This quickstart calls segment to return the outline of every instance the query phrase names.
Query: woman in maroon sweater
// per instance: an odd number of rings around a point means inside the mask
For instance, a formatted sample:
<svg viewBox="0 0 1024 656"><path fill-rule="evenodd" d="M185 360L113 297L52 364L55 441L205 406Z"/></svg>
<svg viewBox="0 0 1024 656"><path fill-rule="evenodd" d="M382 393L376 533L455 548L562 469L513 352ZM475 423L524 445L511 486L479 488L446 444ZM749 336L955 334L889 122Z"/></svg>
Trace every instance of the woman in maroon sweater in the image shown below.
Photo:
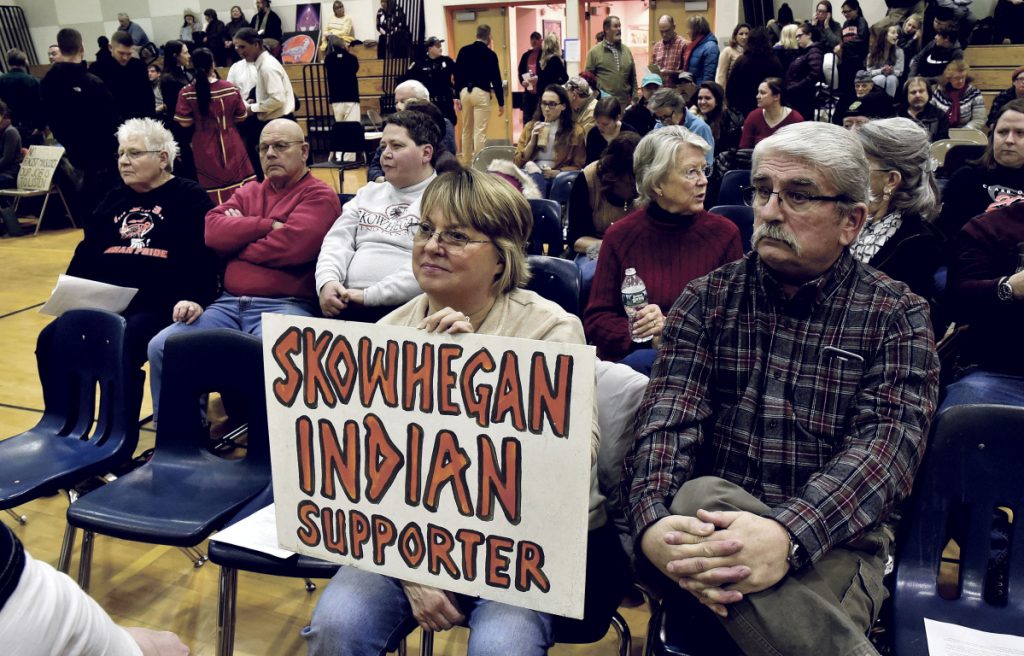
<svg viewBox="0 0 1024 656"><path fill-rule="evenodd" d="M781 78L766 78L758 87L757 94L757 108L750 112L744 122L739 147L743 149L754 148L758 142L770 136L784 126L804 121L803 116L797 111L782 104L783 83Z"/></svg>
<svg viewBox="0 0 1024 656"><path fill-rule="evenodd" d="M605 233L601 246L589 302L584 315L584 325L588 341L597 345L599 358L623 362L648 375L661 339L664 317L687 283L743 255L739 231L729 219L703 211L703 206L708 182L705 155L709 147L704 140L679 125L654 130L640 141L634 157L640 209L613 224ZM622 303L621 288L626 268L634 268L647 287L648 305L637 313L632 331Z"/></svg>

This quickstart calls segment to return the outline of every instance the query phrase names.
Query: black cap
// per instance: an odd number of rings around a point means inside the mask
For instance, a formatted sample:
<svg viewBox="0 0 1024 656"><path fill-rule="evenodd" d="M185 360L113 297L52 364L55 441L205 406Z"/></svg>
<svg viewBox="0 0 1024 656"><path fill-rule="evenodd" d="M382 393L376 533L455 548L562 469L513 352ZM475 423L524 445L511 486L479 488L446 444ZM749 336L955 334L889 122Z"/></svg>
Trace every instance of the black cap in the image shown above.
<svg viewBox="0 0 1024 656"><path fill-rule="evenodd" d="M444 42L444 40L437 37L431 36L424 42L424 46L429 48Z"/></svg>

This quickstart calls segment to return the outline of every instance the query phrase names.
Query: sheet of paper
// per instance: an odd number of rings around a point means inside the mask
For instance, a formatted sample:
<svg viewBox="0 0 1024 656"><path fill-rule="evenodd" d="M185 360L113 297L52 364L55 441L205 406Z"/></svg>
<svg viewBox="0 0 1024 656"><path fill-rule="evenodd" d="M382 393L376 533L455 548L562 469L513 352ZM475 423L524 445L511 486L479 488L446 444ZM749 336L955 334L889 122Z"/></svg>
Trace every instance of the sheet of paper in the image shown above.
<svg viewBox="0 0 1024 656"><path fill-rule="evenodd" d="M284 559L292 556L294 552L278 547L274 504L270 504L242 520L215 534L210 540L234 545L263 553L277 558Z"/></svg>
<svg viewBox="0 0 1024 656"><path fill-rule="evenodd" d="M580 62L580 44L579 39L565 39L563 51L564 53L565 61L570 62Z"/></svg>
<svg viewBox="0 0 1024 656"><path fill-rule="evenodd" d="M66 311L79 308L99 309L119 313L127 307L138 291L138 288L128 288L61 274L58 279L57 284L50 297L38 312L54 316L60 316Z"/></svg>
<svg viewBox="0 0 1024 656"><path fill-rule="evenodd" d="M1024 656L1024 637L1011 635L985 632L949 623L924 618L929 656Z"/></svg>

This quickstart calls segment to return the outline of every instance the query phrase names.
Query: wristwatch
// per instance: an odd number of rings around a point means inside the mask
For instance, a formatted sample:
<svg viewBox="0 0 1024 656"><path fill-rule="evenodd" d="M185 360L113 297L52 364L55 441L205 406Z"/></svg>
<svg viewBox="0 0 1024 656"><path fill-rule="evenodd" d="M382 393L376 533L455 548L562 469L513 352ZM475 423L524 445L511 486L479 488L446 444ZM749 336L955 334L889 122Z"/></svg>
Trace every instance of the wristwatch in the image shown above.
<svg viewBox="0 0 1024 656"><path fill-rule="evenodd" d="M1007 302L1013 302L1014 291L1012 286L1010 285L1008 276L1005 276L999 280L997 284L997 296L1000 301Z"/></svg>
<svg viewBox="0 0 1024 656"><path fill-rule="evenodd" d="M807 556L805 551L801 545L789 531L789 549L786 561L789 564L791 571L799 571L807 562Z"/></svg>

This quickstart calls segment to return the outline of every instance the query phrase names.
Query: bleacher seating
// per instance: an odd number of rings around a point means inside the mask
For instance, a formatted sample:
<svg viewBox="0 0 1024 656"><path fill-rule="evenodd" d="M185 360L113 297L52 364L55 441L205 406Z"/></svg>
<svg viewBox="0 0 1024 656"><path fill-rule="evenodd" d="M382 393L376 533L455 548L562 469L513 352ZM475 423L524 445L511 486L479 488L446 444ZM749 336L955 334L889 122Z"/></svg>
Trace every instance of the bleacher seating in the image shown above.
<svg viewBox="0 0 1024 656"><path fill-rule="evenodd" d="M964 51L965 60L971 68L970 74L973 85L982 91L986 106L990 109L994 98L1002 91L1011 86L1011 75L1013 70L1024 63L1024 45L993 45L991 46L971 46Z"/></svg>

